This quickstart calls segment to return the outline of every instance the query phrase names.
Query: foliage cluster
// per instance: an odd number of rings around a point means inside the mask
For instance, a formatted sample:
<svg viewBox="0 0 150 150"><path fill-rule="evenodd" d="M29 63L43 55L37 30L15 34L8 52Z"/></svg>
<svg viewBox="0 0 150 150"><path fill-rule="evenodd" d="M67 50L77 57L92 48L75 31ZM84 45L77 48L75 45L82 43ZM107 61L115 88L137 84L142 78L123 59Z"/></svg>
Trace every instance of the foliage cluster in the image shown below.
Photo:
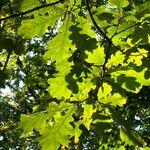
<svg viewBox="0 0 150 150"><path fill-rule="evenodd" d="M38 149L46 150L69 149L90 149L88 150L103 149L118 149L122 150L129 149L141 149L146 150L150 149L150 120L149 94L150 76L150 45L150 1L142 0L60 0L56 1L52 0L2 0L0 3L0 50L1 56L0 69L0 87L11 89L11 94L5 95L1 91L0 110L2 115L0 122L0 137L2 137L0 149L8 149L12 146L10 141L7 145L7 140L13 141L13 145L15 149ZM22 139L19 138L22 131Z"/></svg>

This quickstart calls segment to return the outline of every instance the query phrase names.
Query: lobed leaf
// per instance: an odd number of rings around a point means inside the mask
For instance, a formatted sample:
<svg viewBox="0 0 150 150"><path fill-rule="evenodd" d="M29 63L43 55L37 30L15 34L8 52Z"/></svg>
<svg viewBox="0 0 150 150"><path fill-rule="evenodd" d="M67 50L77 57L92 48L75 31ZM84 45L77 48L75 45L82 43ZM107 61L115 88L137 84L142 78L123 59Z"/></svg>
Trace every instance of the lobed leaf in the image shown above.
<svg viewBox="0 0 150 150"><path fill-rule="evenodd" d="M61 144L62 145L67 146L69 142L70 142L69 137L72 137L74 134L74 130L70 123L71 122L75 121L74 120L72 116L74 112L75 108L71 107L72 108L69 108L65 114L66 115L62 115L59 113L55 115L55 123L53 125L46 128L45 129L41 137L37 138L38 143L39 141L39 146L41 146L43 150L57 150Z"/></svg>

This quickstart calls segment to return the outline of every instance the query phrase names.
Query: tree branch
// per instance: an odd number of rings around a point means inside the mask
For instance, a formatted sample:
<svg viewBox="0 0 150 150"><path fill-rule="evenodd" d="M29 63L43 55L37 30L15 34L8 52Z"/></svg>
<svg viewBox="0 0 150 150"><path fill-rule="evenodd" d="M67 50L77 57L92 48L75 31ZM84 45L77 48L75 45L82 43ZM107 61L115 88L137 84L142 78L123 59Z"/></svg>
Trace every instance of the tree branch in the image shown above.
<svg viewBox="0 0 150 150"><path fill-rule="evenodd" d="M64 1L65 0L61 0L47 4L44 4L40 6L38 6L34 8L27 11L22 12L18 13L15 13L11 15L4 18L0 18L0 22L3 21L7 20L8 19L14 18L25 15L29 13L33 12L40 9L51 6L58 4Z"/></svg>
<svg viewBox="0 0 150 150"><path fill-rule="evenodd" d="M104 40L106 40L105 43L108 43L107 50L106 48L105 60L102 66L101 79L102 77L102 80L105 75L105 69L106 71L105 67L107 62L108 62L109 56L109 52L111 48L112 44L111 38L110 38L104 33L95 20L92 14L90 9L90 5L88 0L85 0L85 2L87 6L88 11L91 19L94 25L102 36L103 36Z"/></svg>
<svg viewBox="0 0 150 150"><path fill-rule="evenodd" d="M104 33L98 25L93 16L91 12L90 7L89 0L85 0L85 1L87 8L88 11L91 19L94 25L99 32L104 38L105 40L110 41L109 37Z"/></svg>
<svg viewBox="0 0 150 150"><path fill-rule="evenodd" d="M103 78L106 74L106 68L105 68L109 58L109 53L112 45L112 41L110 39L108 42L107 50L105 56L105 60L102 66L102 70L101 74L102 80Z"/></svg>

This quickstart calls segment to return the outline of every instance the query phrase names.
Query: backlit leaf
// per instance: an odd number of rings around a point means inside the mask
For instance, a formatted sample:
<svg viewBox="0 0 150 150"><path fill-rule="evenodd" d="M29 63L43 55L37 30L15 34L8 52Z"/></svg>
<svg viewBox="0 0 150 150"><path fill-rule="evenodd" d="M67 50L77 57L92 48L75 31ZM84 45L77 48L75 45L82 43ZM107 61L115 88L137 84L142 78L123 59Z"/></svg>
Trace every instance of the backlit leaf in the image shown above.
<svg viewBox="0 0 150 150"><path fill-rule="evenodd" d="M38 143L39 141L39 146L41 146L43 150L57 150L61 144L62 145L67 146L70 141L69 140L69 135L71 138L74 134L74 130L70 123L71 121L72 123L73 119L72 115L74 112L74 108L72 107L64 114L66 115L62 115L59 113L55 115L55 120L56 120L54 124L53 125L46 128L45 129L41 137L37 138Z"/></svg>
<svg viewBox="0 0 150 150"><path fill-rule="evenodd" d="M81 135L82 131L80 128L79 128L82 123L80 119L78 122L75 122L75 130L74 128L75 132L74 142L77 143L78 143L80 135Z"/></svg>
<svg viewBox="0 0 150 150"><path fill-rule="evenodd" d="M127 130L123 128L121 128L120 131L120 135L121 139L127 143L127 144L132 145L137 145L142 146L146 144L145 142L140 136L137 131L131 130Z"/></svg>
<svg viewBox="0 0 150 150"><path fill-rule="evenodd" d="M22 1L21 2L20 11L26 11L41 5L43 4L38 0L24 0Z"/></svg>
<svg viewBox="0 0 150 150"><path fill-rule="evenodd" d="M52 97L59 99L63 98L68 99L70 98L72 92L71 91L67 86L68 86L68 83L66 81L64 76L58 76L55 78L50 78L48 81L48 82L50 85L49 89L48 87L48 92L50 93Z"/></svg>
<svg viewBox="0 0 150 150"><path fill-rule="evenodd" d="M129 4L128 0L109 0L109 4L112 6L116 6L119 10L122 8L127 7Z"/></svg>
<svg viewBox="0 0 150 150"><path fill-rule="evenodd" d="M126 98L121 96L119 93L114 93L116 94L112 94L112 95L100 100L100 102L104 103L105 104L110 103L110 105L118 106L116 105L121 106L123 106L126 102Z"/></svg>
<svg viewBox="0 0 150 150"><path fill-rule="evenodd" d="M85 104L84 107L83 119L83 123L88 130L90 130L90 125L92 121L92 116L94 112L93 106L91 105Z"/></svg>
<svg viewBox="0 0 150 150"><path fill-rule="evenodd" d="M37 36L42 36L46 33L48 25L49 26L54 27L55 24L57 20L58 20L62 17L63 13L63 10L59 8L55 7L50 7L48 11L49 15L45 16L46 15L40 16L42 15L35 15L34 19L23 20L21 23L21 27L20 25L18 32L21 36L22 35L27 38L31 38Z"/></svg>
<svg viewBox="0 0 150 150"><path fill-rule="evenodd" d="M47 120L49 116L46 114L42 113L38 113L38 114L27 115L23 115L21 116L21 120L20 127L22 127L24 131L22 136L28 136L32 134L33 129L34 129L40 132L41 134L46 126L46 120Z"/></svg>
<svg viewBox="0 0 150 150"><path fill-rule="evenodd" d="M86 78L88 79L84 78L83 77L83 82L77 82L77 83L79 90L77 94L73 94L71 98L69 99L72 101L82 101L88 98L89 96L89 94L88 94L90 90L95 88L95 85L92 83L91 78Z"/></svg>
<svg viewBox="0 0 150 150"><path fill-rule="evenodd" d="M103 83L102 87L99 88L98 95L98 99L101 103L108 104L116 106L116 105L121 106L126 103L126 98L121 96L119 93L117 93L111 94L112 88L109 84L105 83Z"/></svg>
<svg viewBox="0 0 150 150"><path fill-rule="evenodd" d="M94 50L91 52L86 51L86 54L89 56L87 57L89 58L85 59L88 63L92 63L96 65L102 65L104 61L104 48L100 47L98 47L98 48Z"/></svg>
<svg viewBox="0 0 150 150"><path fill-rule="evenodd" d="M42 17L37 17L34 19L24 20L23 19L22 24L18 31L19 34L22 35L27 38L31 38L37 36L43 36L45 33L49 24L50 23L48 23L50 19L48 18L50 17L44 16L40 16Z"/></svg>
<svg viewBox="0 0 150 150"><path fill-rule="evenodd" d="M150 85L150 79L145 79L145 75L144 77L145 71L148 69L144 68L146 69L141 70L143 71L137 72L134 70L128 69L130 70L120 70L113 72L112 71L112 75L114 75L115 79L115 81L121 85L122 87L122 88L126 89L126 90L131 92L138 93L144 84L145 85L147 86Z"/></svg>
<svg viewBox="0 0 150 150"><path fill-rule="evenodd" d="M98 95L98 99L100 99L105 98L111 94L112 89L111 85L110 85L107 83L103 83L102 87L99 88Z"/></svg>
<svg viewBox="0 0 150 150"><path fill-rule="evenodd" d="M70 19L66 20L63 26L59 29L60 31L60 33L50 41L48 45L48 49L49 49L44 56L45 59L52 59L52 61L55 61L60 62L64 59L69 57L70 55L71 57L71 52L70 50L75 48L71 43L72 41L68 38L71 33L69 29L72 24L70 20L68 20Z"/></svg>

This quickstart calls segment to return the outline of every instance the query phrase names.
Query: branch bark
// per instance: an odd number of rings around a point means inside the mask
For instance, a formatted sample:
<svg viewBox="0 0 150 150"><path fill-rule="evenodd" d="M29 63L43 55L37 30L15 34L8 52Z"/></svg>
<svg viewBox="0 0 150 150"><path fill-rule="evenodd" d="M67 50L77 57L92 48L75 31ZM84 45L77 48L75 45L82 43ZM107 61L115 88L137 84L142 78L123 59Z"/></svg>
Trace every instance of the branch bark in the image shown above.
<svg viewBox="0 0 150 150"><path fill-rule="evenodd" d="M94 25L99 32L104 38L105 40L110 41L109 37L107 36L99 26L95 20L90 9L90 7L89 0L85 0L85 1L87 8L88 11L91 19Z"/></svg>

